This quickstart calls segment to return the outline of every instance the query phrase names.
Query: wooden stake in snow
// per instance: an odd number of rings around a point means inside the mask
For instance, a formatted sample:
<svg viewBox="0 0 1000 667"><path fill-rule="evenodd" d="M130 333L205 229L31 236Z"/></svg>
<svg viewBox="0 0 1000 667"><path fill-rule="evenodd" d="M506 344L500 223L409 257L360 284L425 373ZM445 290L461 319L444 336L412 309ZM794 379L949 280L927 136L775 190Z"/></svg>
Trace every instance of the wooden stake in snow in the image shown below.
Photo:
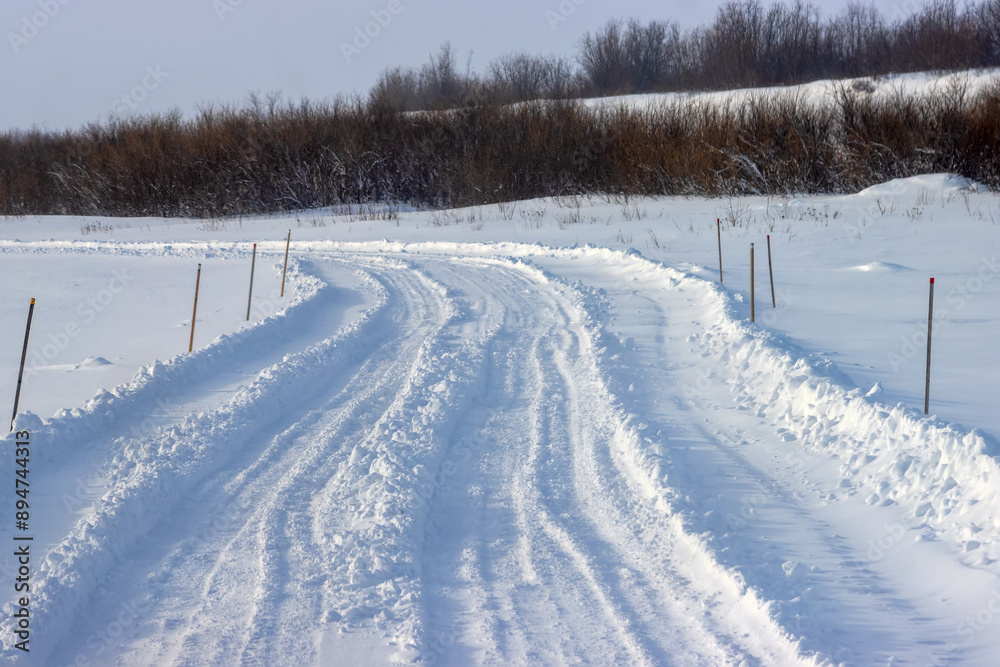
<svg viewBox="0 0 1000 667"><path fill-rule="evenodd" d="M722 255L721 238L721 220L717 217L717 229L718 241L719 261L719 265L720 283L724 282L723 281Z"/></svg>
<svg viewBox="0 0 1000 667"><path fill-rule="evenodd" d="M246 320L249 321L250 317L251 308L252 300L252 294L254 274L255 267L256 249L257 245L256 242L253 246L252 264L251 268L250 283L248 301Z"/></svg>
<svg viewBox="0 0 1000 667"><path fill-rule="evenodd" d="M280 297L283 297L284 293L285 285L285 281L287 269L287 265L289 252L291 231L289 228L286 243L286 249L284 258L284 262L281 286Z"/></svg>
<svg viewBox="0 0 1000 667"><path fill-rule="evenodd" d="M755 322L755 282L754 251L754 244L751 242L750 260L751 286L750 284L751 298L751 322Z"/></svg>
<svg viewBox="0 0 1000 667"><path fill-rule="evenodd" d="M931 276L929 290L929 305L928 320L927 343L926 375L925 386L925 392L924 415L929 414L929 394L931 371L931 347L932 333L933 313L934 287L935 279Z"/></svg>
<svg viewBox="0 0 1000 667"><path fill-rule="evenodd" d="M767 234L768 262L772 302L772 307L776 309L776 303L773 273L772 258L771 251L770 236Z"/></svg>
<svg viewBox="0 0 1000 667"><path fill-rule="evenodd" d="M13 431L14 425L18 411L19 399L22 383L30 332L31 325L35 303L35 298L31 298L30 303L22 352L15 394L13 410L11 421L11 431Z"/></svg>
<svg viewBox="0 0 1000 667"><path fill-rule="evenodd" d="M193 343L194 335L199 292L200 284L201 265L199 262L198 266L196 280L196 286L191 326L191 330L189 344L189 352L193 351Z"/></svg>

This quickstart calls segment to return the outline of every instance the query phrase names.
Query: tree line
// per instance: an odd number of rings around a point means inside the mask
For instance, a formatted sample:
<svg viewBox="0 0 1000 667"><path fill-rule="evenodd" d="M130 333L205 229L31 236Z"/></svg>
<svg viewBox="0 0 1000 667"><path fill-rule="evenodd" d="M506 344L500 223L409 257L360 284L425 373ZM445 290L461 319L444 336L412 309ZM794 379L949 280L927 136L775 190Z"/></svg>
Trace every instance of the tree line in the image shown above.
<svg viewBox="0 0 1000 667"><path fill-rule="evenodd" d="M956 70L1000 66L1000 0L988 0L959 6L954 0L932 0L910 14L886 19L873 4L850 3L841 13L824 19L816 5L798 0L791 4L777 2L766 8L759 0L734 0L721 6L710 24L684 30L677 21L612 20L597 32L584 34L573 58L517 52L498 57L479 75L468 64L463 68L450 44L446 44L421 67L396 67L382 73L370 93L372 98L402 110L434 109L458 106L472 99L506 102L641 93L723 89L791 84L830 78L836 79L932 70Z"/></svg>
<svg viewBox="0 0 1000 667"><path fill-rule="evenodd" d="M871 93L843 84L831 102L819 104L794 94L756 95L724 103L677 99L653 106L602 105L592 107L575 100L537 101L518 104L470 104L451 110L405 112L372 102L287 103L275 98L254 100L242 107L205 107L192 119L173 114L114 120L59 135L37 131L0 134L0 215L54 214L207 218L292 211L370 202L404 203L420 207L462 206L561 195L722 195L852 192L890 179L935 172L957 173L995 188L1000 186L1000 83L974 94L958 80L925 94Z"/></svg>
<svg viewBox="0 0 1000 667"><path fill-rule="evenodd" d="M724 4L711 25L684 32L675 24L615 21L581 39L577 60L512 53L491 63L485 75L474 75L447 44L422 67L386 71L368 97L318 103L251 96L245 105L207 106L188 116L178 112L112 119L61 132L36 130L0 132L0 214L216 217L281 212L368 202L395 202L424 207L458 206L571 194L717 195L849 192L894 178L934 172L955 173L1000 188L1000 83L974 94L959 79L925 94L872 94L859 85L840 85L832 103L813 103L793 94L754 94L720 104L674 98L652 107L583 104L577 96L689 88L726 88L914 69L965 68L996 63L1000 0L958 7L948 0L936 0L910 16L889 22L869 6L853 5L825 23L809 4L763 6L754 0Z"/></svg>

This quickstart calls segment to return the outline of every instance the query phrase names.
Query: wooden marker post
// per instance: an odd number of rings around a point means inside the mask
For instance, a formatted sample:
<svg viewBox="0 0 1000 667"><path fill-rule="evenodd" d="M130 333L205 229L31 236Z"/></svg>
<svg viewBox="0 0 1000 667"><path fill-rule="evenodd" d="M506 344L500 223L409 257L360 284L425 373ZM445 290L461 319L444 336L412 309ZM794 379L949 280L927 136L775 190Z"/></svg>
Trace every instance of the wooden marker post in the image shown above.
<svg viewBox="0 0 1000 667"><path fill-rule="evenodd" d="M201 265L199 262L198 267L196 281L196 287L194 299L194 304L191 325L191 330L189 344L189 352L193 351L193 343L194 335L199 292L200 284Z"/></svg>
<svg viewBox="0 0 1000 667"><path fill-rule="evenodd" d="M772 307L776 309L776 303L773 273L772 258L771 251L770 236L767 234L768 262L772 302Z"/></svg>
<svg viewBox="0 0 1000 667"><path fill-rule="evenodd" d="M750 264L751 282L750 288L751 294L751 322L755 322L755 277L754 254L754 244L751 242Z"/></svg>
<svg viewBox="0 0 1000 667"><path fill-rule="evenodd" d="M924 415L929 414L929 393L931 373L931 348L933 315L934 287L935 279L930 277L929 296L928 329L927 334L927 348L926 369L925 392Z"/></svg>
<svg viewBox="0 0 1000 667"><path fill-rule="evenodd" d="M717 231L718 241L719 263L719 267L720 283L724 282L723 281L722 255L721 236L721 220L717 217Z"/></svg>
<svg viewBox="0 0 1000 667"><path fill-rule="evenodd" d="M256 242L253 246L252 264L251 268L250 283L248 301L246 320L249 321L250 317L252 298L252 294L254 274L255 267L256 249L257 245Z"/></svg>
<svg viewBox="0 0 1000 667"><path fill-rule="evenodd" d="M283 269L281 286L280 297L283 297L284 293L285 285L285 281L287 269L287 265L289 252L291 231L289 228L286 243L286 248L284 258L284 264Z"/></svg>
<svg viewBox="0 0 1000 667"><path fill-rule="evenodd" d="M35 302L35 298L31 298L30 302L22 353L17 382L10 430L13 431L14 425L18 411L19 399L22 383L25 363L29 340L30 330Z"/></svg>

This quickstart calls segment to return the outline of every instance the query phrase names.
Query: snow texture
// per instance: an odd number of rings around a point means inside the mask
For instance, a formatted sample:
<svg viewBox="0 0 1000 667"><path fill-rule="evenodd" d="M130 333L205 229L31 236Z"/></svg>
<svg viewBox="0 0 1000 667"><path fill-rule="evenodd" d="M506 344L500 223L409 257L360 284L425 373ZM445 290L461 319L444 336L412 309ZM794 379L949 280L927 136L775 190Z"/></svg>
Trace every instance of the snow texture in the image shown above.
<svg viewBox="0 0 1000 667"><path fill-rule="evenodd" d="M852 196L718 201L693 199L546 200L447 212L406 212L396 224L319 211L295 228L286 297L276 295L288 218L227 222L101 220L115 238L87 239L83 219L25 219L0 222L5 277L14 285L3 305L7 333L0 371L13 379L28 292L39 298L18 429L30 429L33 545L31 654L15 650L12 601L0 617L1 661L12 664L553 664L750 665L989 664L1000 648L1000 547L997 390L996 196L956 177L938 175L893 182ZM931 416L922 414L923 348L928 276L937 275L942 317ZM205 264L195 352L186 352L196 262ZM260 254L251 322L244 322L250 239ZM773 309L762 263L767 233L776 251L777 307ZM750 322L747 244L758 247L756 322ZM13 434L1 443L0 478L14 479ZM716 218L722 219L726 283L718 283ZM13 596L14 559L0 557L0 585Z"/></svg>

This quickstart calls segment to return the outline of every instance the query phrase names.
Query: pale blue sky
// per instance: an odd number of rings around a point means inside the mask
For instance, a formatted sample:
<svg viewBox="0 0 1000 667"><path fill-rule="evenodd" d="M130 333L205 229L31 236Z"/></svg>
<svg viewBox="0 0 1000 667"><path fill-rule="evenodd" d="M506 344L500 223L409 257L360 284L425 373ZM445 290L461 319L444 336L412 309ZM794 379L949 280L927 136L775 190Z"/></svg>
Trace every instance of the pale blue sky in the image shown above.
<svg viewBox="0 0 1000 667"><path fill-rule="evenodd" d="M719 2L631 0L509 0L479 4L454 0L363 0L352 3L249 0L106 0L4 0L0 5L0 91L0 129L36 126L59 129L105 118L113 111L143 113L178 108L185 112L208 101L242 102L249 91L281 91L286 97L324 99L340 93L366 93L381 70L391 66L420 64L447 39L464 59L471 50L474 67L479 71L494 57L510 51L572 55L580 36L601 27L611 17L672 20L691 26L710 21ZM379 17L385 25L368 27L378 35L348 60L342 46L354 42L357 31ZM876 4L887 16L911 11L918 3L878 0ZM833 0L817 3L827 15L840 11L848 0Z"/></svg>

